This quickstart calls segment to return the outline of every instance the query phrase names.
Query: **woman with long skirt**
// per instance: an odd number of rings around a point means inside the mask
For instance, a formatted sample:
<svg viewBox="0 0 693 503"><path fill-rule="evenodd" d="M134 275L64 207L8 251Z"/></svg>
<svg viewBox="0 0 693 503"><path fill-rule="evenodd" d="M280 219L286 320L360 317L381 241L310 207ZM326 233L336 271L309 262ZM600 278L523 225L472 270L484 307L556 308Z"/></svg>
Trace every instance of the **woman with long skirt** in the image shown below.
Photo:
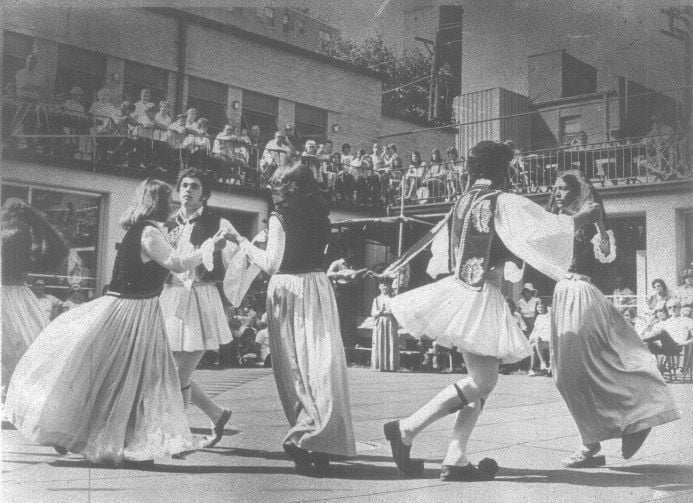
<svg viewBox="0 0 693 503"><path fill-rule="evenodd" d="M17 364L24 353L50 321L40 306L36 295L26 286L27 274L32 267L32 260L36 258L34 248L42 250L42 261L45 267L47 259L54 264L60 264L67 255L67 245L58 231L51 226L32 208L19 198L8 198L2 209L2 394L3 400L11 377ZM40 246L35 247L36 241L40 242Z"/></svg>
<svg viewBox="0 0 693 503"><path fill-rule="evenodd" d="M355 456L355 448L346 365L334 292L323 267L324 251L330 237L329 208L319 194L318 185L309 169L298 164L275 174L279 186L276 200L277 210L270 215L266 250L257 249L233 229L226 238L240 244L240 251L263 270L272 275L267 291L267 315L272 366L280 398L291 427L282 444L285 451L295 464L297 473L309 475L323 475L329 467L330 455Z"/></svg>
<svg viewBox="0 0 693 503"><path fill-rule="evenodd" d="M568 274L558 282L554 290L552 316L551 359L556 384L576 423L582 444L572 455L561 462L564 466L574 468L598 466L605 463L603 456L594 456L600 451L600 441L615 438L622 438L622 454L625 459L631 458L644 442L652 427L672 421L680 417L672 395L657 369L655 360L641 341L634 329L624 318L612 302L608 301L589 278L595 273L596 254L604 263L616 257L613 245L601 219L596 225L575 226L573 259ZM553 213L573 215L590 203L602 204L600 196L580 171L573 170L560 174L548 208Z"/></svg>
<svg viewBox="0 0 693 503"><path fill-rule="evenodd" d="M373 301L371 315L375 320L372 339L371 368L375 370L384 371L398 371L400 362L399 359L399 344L398 327L391 310L390 305L392 300L389 279L381 278L379 284L380 294Z"/></svg>
<svg viewBox="0 0 693 503"><path fill-rule="evenodd" d="M118 248L112 277L107 294L63 314L46 327L19 362L9 387L5 409L7 418L27 438L39 444L55 446L58 451L69 451L81 454L92 462L117 465L125 461L140 462L182 453L196 448L187 423L175 362L168 344L158 298L169 271L180 272L202 264L211 269L213 249L223 247L225 240L221 234L215 236L189 255L181 255L169 245L160 225L169 217L171 189L166 183L149 178L139 186L134 202L121 219L125 234Z"/></svg>

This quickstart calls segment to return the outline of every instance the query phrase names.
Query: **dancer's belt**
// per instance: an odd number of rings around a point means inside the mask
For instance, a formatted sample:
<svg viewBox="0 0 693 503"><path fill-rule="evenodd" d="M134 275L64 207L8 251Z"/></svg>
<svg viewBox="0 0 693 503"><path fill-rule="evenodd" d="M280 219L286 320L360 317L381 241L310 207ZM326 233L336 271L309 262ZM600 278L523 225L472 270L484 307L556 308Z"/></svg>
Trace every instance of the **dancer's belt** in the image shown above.
<svg viewBox="0 0 693 503"><path fill-rule="evenodd" d="M198 286L223 284L223 281L200 281L196 280L189 284L189 286L187 282L174 281L167 283L168 286L177 287L188 287L190 288Z"/></svg>
<svg viewBox="0 0 693 503"><path fill-rule="evenodd" d="M315 268L302 268L293 270L291 269L287 270L283 270L281 269L274 274L293 274L291 275L304 274L318 272L324 272L323 268L317 267Z"/></svg>
<svg viewBox="0 0 693 503"><path fill-rule="evenodd" d="M564 278L565 279L576 281L580 281L591 282L591 278L588 276L582 274L576 273L567 273Z"/></svg>
<svg viewBox="0 0 693 503"><path fill-rule="evenodd" d="M107 295L125 299L148 299L152 298L157 297L162 293L162 289L159 289L155 291L145 292L136 292L131 293L119 292L108 290L105 295Z"/></svg>

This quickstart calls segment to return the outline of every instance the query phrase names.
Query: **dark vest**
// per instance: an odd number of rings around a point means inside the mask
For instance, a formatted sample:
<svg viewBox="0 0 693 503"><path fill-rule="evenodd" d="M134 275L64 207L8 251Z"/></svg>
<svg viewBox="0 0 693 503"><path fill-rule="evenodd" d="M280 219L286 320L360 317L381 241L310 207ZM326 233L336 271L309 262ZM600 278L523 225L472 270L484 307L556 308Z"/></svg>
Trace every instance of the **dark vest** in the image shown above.
<svg viewBox="0 0 693 503"><path fill-rule="evenodd" d="M596 232L595 226L592 223L576 231L574 238L573 257L569 271L575 273L585 275L591 277L594 273L594 269L596 264L596 260L594 254L594 246L591 241Z"/></svg>
<svg viewBox="0 0 693 503"><path fill-rule="evenodd" d="M282 260L278 274L296 274L319 271L324 271L324 251L330 237L330 223L328 218L318 220L299 215L294 212L286 211L273 213L280 221L285 232L285 246Z"/></svg>
<svg viewBox="0 0 693 503"><path fill-rule="evenodd" d="M199 248L203 242L215 235L219 228L221 217L205 207L200 215L193 218L189 222L192 226L190 238L190 242L195 248ZM220 249L213 253L213 271L208 271L202 264L196 268L196 275L198 279L203 282L220 282L224 280L225 271ZM166 227L169 233L169 241L175 249L178 243L178 239L185 223L176 217L170 220L166 223Z"/></svg>
<svg viewBox="0 0 693 503"><path fill-rule="evenodd" d="M141 257L141 238L143 230L147 226L157 227L149 222L139 222L126 231L122 241L117 246L117 253L108 291L117 296L127 298L149 298L158 296L162 291L164 282L170 271L153 260L143 264Z"/></svg>
<svg viewBox="0 0 693 503"><path fill-rule="evenodd" d="M450 270L454 271L455 278L471 289L478 291L482 289L489 270L507 261L512 261L521 266L521 260L511 253L497 235L494 228L494 215L498 196L501 192L482 185L475 185L457 201L454 207L452 217L449 222L450 240L449 256L450 260Z"/></svg>

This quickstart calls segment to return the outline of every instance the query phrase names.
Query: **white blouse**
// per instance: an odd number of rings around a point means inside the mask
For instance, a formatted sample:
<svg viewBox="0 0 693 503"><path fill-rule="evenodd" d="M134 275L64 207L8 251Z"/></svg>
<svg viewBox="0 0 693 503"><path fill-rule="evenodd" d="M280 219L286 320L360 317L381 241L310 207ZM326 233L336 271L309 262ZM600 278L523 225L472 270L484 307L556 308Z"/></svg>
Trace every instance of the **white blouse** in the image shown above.
<svg viewBox="0 0 693 503"><path fill-rule="evenodd" d="M284 253L286 236L284 229L279 219L276 215L271 215L268 224L268 233L266 250L262 250L258 248L245 239L241 240L240 244L240 249L252 262L269 275L274 275L281 265Z"/></svg>
<svg viewBox="0 0 693 503"><path fill-rule="evenodd" d="M202 264L210 271L213 267L213 258L214 244L211 238L204 242L200 248L184 253L179 252L172 247L163 233L157 223L157 228L150 226L146 226L142 232L141 243L141 258L144 263L153 260L162 266L176 273L182 273Z"/></svg>

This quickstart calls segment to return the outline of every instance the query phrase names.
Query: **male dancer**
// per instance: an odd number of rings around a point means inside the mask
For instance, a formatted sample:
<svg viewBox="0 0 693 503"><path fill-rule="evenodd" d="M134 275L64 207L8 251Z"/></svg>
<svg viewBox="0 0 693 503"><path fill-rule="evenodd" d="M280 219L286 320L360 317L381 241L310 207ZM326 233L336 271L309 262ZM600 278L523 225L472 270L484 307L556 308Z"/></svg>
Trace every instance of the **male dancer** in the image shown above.
<svg viewBox="0 0 693 503"><path fill-rule="evenodd" d="M191 377L205 351L218 351L220 345L228 343L233 339L223 307L219 285L224 280L226 268L232 255L237 251L236 245L228 242L224 249L213 253L213 269L209 271L201 266L192 271L180 274L172 273L160 297L171 349L177 362L184 400L186 406L191 402L206 413L212 422L212 433L205 446L212 447L220 441L224 432L224 427L231 417L231 411L222 408L211 399ZM207 201L211 193L210 182L203 172L196 168L188 168L180 172L177 182L181 206L175 217L166 224L172 246L181 251L197 248L208 238L215 235L220 228L229 228L231 224L207 208Z"/></svg>
<svg viewBox="0 0 693 503"><path fill-rule="evenodd" d="M401 471L410 476L421 475L423 463L409 459L413 439L428 425L454 412L457 418L440 476L444 481L489 480L495 476L497 465L493 460L483 460L477 467L469 463L466 455L467 443L485 402L497 383L499 362L512 363L530 355L530 349L509 310L500 289L501 279L516 281L521 279L520 270L510 265L524 260L543 273L556 279L564 276L571 264L574 226L596 221L601 207L592 204L572 217L556 218L525 197L500 192L507 182L507 167L514 154L507 145L484 140L470 150L468 161L471 188L455 205L443 224L436 227L430 238L445 239L442 246L433 246L434 253L443 252L443 260L454 274L400 295L392 299L392 310L400 325L416 338L425 335L436 337L439 344L449 347L456 346L462 353L469 372L467 377L447 386L422 407L407 418L385 424L385 435L391 446L394 460Z"/></svg>

